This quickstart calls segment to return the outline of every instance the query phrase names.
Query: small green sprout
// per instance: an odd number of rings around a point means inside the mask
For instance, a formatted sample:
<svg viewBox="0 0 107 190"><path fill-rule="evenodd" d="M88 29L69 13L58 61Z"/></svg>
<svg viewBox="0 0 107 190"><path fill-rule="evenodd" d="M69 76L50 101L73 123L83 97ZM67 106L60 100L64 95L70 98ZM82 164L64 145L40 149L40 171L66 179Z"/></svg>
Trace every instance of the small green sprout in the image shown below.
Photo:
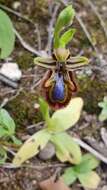
<svg viewBox="0 0 107 190"><path fill-rule="evenodd" d="M101 109L102 107L102 110L99 116L99 120L102 121L103 121L107 120L107 97L105 96L102 102L99 102L98 105Z"/></svg>
<svg viewBox="0 0 107 190"><path fill-rule="evenodd" d="M79 180L83 187L88 188L96 189L100 181L100 178L96 172L92 170L94 170L99 164L99 161L92 155L88 153L86 154L82 157L82 159L81 163L75 166L67 168L62 176L63 179L66 185L70 185L74 183L77 179Z"/></svg>
<svg viewBox="0 0 107 190"><path fill-rule="evenodd" d="M10 55L14 48L15 40L15 34L13 30L13 25L9 17L4 11L0 9L0 58L3 59L7 58Z"/></svg>
<svg viewBox="0 0 107 190"><path fill-rule="evenodd" d="M2 143L4 142L5 145L5 142L8 142L8 145L11 141L13 144L20 145L21 145L21 141L15 137L15 127L16 129L15 123L14 121L6 110L2 108L1 110L0 108L0 164L3 164L5 161L7 157L7 155L4 145Z"/></svg>
<svg viewBox="0 0 107 190"><path fill-rule="evenodd" d="M79 164L81 161L81 151L79 146L78 144L74 142L73 138L69 135L65 131L76 124L80 117L80 115L83 105L83 101L80 97L72 99L67 107L60 110L55 111L52 116L51 115L50 117L48 104L41 98L40 99L40 108L44 119L46 124L44 129L41 130L36 133L27 140L19 150L15 157L13 161L14 166L19 166L25 161L33 156L38 154L40 150L44 148L48 142L49 141L53 143L55 147L56 151L56 155L59 160L63 162L68 161L74 164Z"/></svg>

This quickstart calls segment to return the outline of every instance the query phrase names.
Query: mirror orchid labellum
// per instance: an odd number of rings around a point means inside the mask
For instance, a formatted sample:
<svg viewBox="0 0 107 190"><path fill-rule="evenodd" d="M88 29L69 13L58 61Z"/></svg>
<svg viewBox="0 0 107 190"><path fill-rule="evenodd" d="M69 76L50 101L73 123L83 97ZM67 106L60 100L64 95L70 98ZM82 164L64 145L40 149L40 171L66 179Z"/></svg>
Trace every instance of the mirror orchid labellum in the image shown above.
<svg viewBox="0 0 107 190"><path fill-rule="evenodd" d="M75 80L73 71L76 69L80 69L79 68L88 64L88 59L82 56L80 58L79 56L75 57L71 57L70 54L69 50L64 48L57 48L59 49L54 49L53 56L54 57L45 58L39 57L35 58L35 63L40 66L48 69L43 78L41 81L40 87L41 93L46 99L49 104L55 109L58 109L63 107L67 105L71 99L72 95L76 92L77 92L77 84Z"/></svg>

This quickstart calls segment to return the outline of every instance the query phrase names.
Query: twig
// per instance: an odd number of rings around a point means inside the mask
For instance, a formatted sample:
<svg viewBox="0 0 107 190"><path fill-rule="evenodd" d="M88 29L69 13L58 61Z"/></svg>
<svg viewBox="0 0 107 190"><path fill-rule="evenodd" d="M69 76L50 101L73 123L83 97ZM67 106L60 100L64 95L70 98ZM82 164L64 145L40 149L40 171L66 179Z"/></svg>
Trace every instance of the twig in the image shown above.
<svg viewBox="0 0 107 190"><path fill-rule="evenodd" d="M9 78L0 73L0 81L4 82L4 83L9 85L11 87L16 89L18 87L18 83L15 82Z"/></svg>
<svg viewBox="0 0 107 190"><path fill-rule="evenodd" d="M23 90L22 86L21 88L18 89L15 95L8 99L8 102L12 101L12 100L18 96L19 96L20 92L24 91Z"/></svg>
<svg viewBox="0 0 107 190"><path fill-rule="evenodd" d="M36 124L34 124L27 126L27 129L36 128L36 129L40 129L41 127L42 124L43 126L44 122L42 121Z"/></svg>
<svg viewBox="0 0 107 190"><path fill-rule="evenodd" d="M4 5L0 4L0 8L1 8L19 17L22 19L27 20L25 21L29 22L34 25L33 21L28 18L29 17L24 16L20 13L19 13L8 7Z"/></svg>
<svg viewBox="0 0 107 190"><path fill-rule="evenodd" d="M55 164L41 165L43 164L39 165L32 165L22 164L22 165L17 167L15 166L11 163L6 163L0 167L5 168L13 169L22 168L30 168L35 170L35 169L39 171L46 168L46 169L49 168L55 168L60 167L64 167L68 164L62 164L64 163L60 164L62 163Z"/></svg>
<svg viewBox="0 0 107 190"><path fill-rule="evenodd" d="M53 34L52 36L53 32L53 27L56 17L58 11L60 6L60 4L57 4L54 9L53 13L52 14L52 18L49 23L48 32L48 40L47 45L49 56L51 54L52 42Z"/></svg>
<svg viewBox="0 0 107 190"><path fill-rule="evenodd" d="M16 94L9 98L5 98L2 103L1 102L0 108L3 108L7 103L11 101L18 96L23 89L24 88L19 88L17 92L16 90ZM15 91L14 90L14 92L15 92Z"/></svg>
<svg viewBox="0 0 107 190"><path fill-rule="evenodd" d="M3 146L3 148L14 156L17 154L12 150L9 148L5 146Z"/></svg>
<svg viewBox="0 0 107 190"><path fill-rule="evenodd" d="M40 31L38 25L39 24L34 25L36 26L36 30L35 31L37 35L38 45L38 50L40 51L42 49L41 44L41 38Z"/></svg>
<svg viewBox="0 0 107 190"><path fill-rule="evenodd" d="M0 93L0 97L3 97L10 94L14 94L16 91L16 89L12 90L7 90L6 92L2 93Z"/></svg>
<svg viewBox="0 0 107 190"><path fill-rule="evenodd" d="M107 28L102 18L94 4L93 4L91 0L87 0L88 3L92 9L99 20L105 34L105 35L107 39ZM86 2L86 1L85 0L85 2Z"/></svg>
<svg viewBox="0 0 107 190"><path fill-rule="evenodd" d="M107 164L107 157L104 156L98 152L90 146L78 138L73 137L74 141L78 144L83 148L88 151L100 160Z"/></svg>
<svg viewBox="0 0 107 190"><path fill-rule="evenodd" d="M97 51L94 44L93 43L91 36L86 27L83 21L78 14L76 14L76 18L83 30L90 43L93 48L93 50L94 48L96 52Z"/></svg>
<svg viewBox="0 0 107 190"><path fill-rule="evenodd" d="M0 109L4 107L7 103L8 102L8 98L4 98L4 99L0 106Z"/></svg>
<svg viewBox="0 0 107 190"><path fill-rule="evenodd" d="M41 56L41 52L40 54L39 51L37 51L27 43L26 43L16 29L14 27L14 31L16 35L23 47L32 53L38 56Z"/></svg>
<svg viewBox="0 0 107 190"><path fill-rule="evenodd" d="M35 81L35 82L31 87L31 91L33 91L36 87L40 85L42 79L37 79L37 81Z"/></svg>

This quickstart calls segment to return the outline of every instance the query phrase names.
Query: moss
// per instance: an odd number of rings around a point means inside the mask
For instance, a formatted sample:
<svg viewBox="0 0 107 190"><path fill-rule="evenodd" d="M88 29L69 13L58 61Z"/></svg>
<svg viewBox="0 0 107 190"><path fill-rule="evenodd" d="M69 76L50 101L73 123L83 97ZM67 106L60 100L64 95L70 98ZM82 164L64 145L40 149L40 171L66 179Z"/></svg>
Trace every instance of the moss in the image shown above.
<svg viewBox="0 0 107 190"><path fill-rule="evenodd" d="M27 125L36 123L40 121L41 120L41 116L40 112L34 109L34 105L37 101L37 95L36 95L33 93L28 92L24 91L20 93L20 95L15 98L15 99L8 103L7 108L12 115L16 123L16 124L18 127L21 126L23 127L24 126L26 127Z"/></svg>
<svg viewBox="0 0 107 190"><path fill-rule="evenodd" d="M16 58L16 62L17 62L20 68L26 70L34 65L33 60L34 59L32 54L27 51L22 51L24 52L21 52L19 57Z"/></svg>
<svg viewBox="0 0 107 190"><path fill-rule="evenodd" d="M78 95L82 97L84 100L85 104L84 109L89 113L93 113L91 114L95 113L98 114L100 109L99 109L98 105L98 101L99 103L107 93L107 82L105 82L99 81L101 80L97 78L93 80L90 79L90 77L86 77L82 79L79 82L79 90Z"/></svg>

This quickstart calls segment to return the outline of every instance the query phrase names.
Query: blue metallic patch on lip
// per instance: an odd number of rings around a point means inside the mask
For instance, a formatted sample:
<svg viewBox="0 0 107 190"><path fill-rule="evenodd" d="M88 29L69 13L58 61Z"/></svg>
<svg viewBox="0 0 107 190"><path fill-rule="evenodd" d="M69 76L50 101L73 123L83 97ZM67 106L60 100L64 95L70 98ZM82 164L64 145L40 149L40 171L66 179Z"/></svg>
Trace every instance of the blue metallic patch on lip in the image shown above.
<svg viewBox="0 0 107 190"><path fill-rule="evenodd" d="M55 83L53 88L52 97L55 101L63 101L65 97L65 89L64 84L63 75L59 75L58 72L55 77Z"/></svg>

